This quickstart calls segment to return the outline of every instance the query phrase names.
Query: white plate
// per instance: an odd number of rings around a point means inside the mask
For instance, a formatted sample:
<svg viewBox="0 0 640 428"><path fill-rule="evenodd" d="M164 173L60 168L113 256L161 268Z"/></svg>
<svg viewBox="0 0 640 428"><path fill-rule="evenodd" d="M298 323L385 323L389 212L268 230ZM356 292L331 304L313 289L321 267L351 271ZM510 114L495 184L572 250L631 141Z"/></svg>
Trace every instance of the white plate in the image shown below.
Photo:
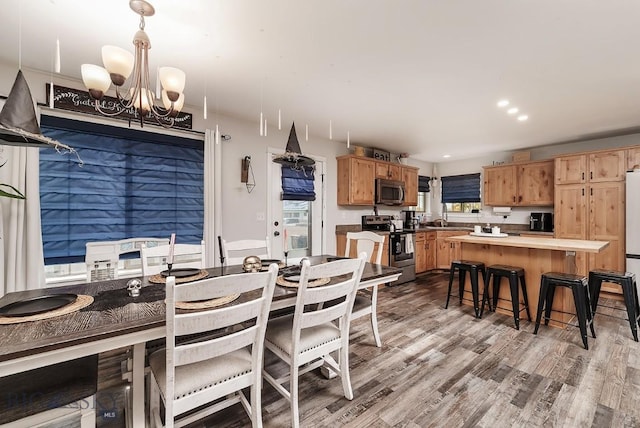
<svg viewBox="0 0 640 428"><path fill-rule="evenodd" d="M477 232L470 232L470 235L474 236L485 237L501 238L508 237L509 235L505 233L500 233L498 234L481 232L475 233Z"/></svg>

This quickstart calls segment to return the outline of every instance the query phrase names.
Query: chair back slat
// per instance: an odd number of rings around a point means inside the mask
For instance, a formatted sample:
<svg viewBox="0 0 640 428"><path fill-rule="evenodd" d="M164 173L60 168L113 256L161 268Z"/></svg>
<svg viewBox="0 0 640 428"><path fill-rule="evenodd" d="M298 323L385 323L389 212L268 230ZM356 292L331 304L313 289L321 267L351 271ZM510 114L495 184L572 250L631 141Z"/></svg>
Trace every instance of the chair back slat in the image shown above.
<svg viewBox="0 0 640 428"><path fill-rule="evenodd" d="M175 348L174 357L174 366L178 366L190 364L224 355L242 348L253 345L258 328L255 324L240 331L216 338L196 343L183 345Z"/></svg>
<svg viewBox="0 0 640 428"><path fill-rule="evenodd" d="M302 329L311 327L336 320L343 316L345 314L348 303L345 299L343 302L327 307L304 313L304 314L301 320L301 327Z"/></svg>
<svg viewBox="0 0 640 428"><path fill-rule="evenodd" d="M213 308L208 310L191 313L183 313L175 315L175 321L174 332L175 336L179 336L199 333L211 330L211 326L216 326L216 328L225 328L255 318L260 312L263 302L263 298L253 300L229 307Z"/></svg>
<svg viewBox="0 0 640 428"><path fill-rule="evenodd" d="M381 264L383 255L383 249L385 238L383 235L379 235L370 231L363 231L361 232L347 232L346 238L347 242L346 243L345 256L350 258L351 250L351 245L352 241L356 241L356 255L365 252L367 255L367 261L377 264Z"/></svg>
<svg viewBox="0 0 640 428"><path fill-rule="evenodd" d="M242 274L227 275L215 278L215 282L210 280L214 278L206 278L200 281L200 287L181 287L175 290L175 297L176 301L194 301L207 300L239 293L244 293L255 289L265 280L255 273L240 273Z"/></svg>
<svg viewBox="0 0 640 428"><path fill-rule="evenodd" d="M250 256L256 256L262 259L271 259L271 254L269 238L268 236L263 240L257 240L253 239L232 241L226 241L225 239L221 239L221 243L225 260L225 264L228 266L242 264L245 257Z"/></svg>
<svg viewBox="0 0 640 428"><path fill-rule="evenodd" d="M199 244L174 244L174 262L172 266L173 269L182 268L197 268L201 269L205 267L205 263L206 257L204 240ZM160 245L152 247L148 247L143 244L140 250L142 266L142 272L144 276L155 275L167 269L167 259L170 249L170 245Z"/></svg>

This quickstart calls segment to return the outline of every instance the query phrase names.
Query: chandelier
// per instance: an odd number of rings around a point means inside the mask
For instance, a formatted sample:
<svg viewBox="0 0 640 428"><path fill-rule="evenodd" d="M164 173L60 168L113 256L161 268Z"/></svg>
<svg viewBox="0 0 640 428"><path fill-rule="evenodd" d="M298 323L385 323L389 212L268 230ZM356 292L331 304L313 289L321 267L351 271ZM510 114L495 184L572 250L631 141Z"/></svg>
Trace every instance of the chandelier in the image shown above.
<svg viewBox="0 0 640 428"><path fill-rule="evenodd" d="M145 116L150 115L161 125L165 127L171 127L174 123L174 119L182 109L184 102L185 73L179 69L171 67L159 67L157 76L162 86L162 90L158 97L162 99L163 108L156 104L156 99L153 92L150 88L148 53L151 46L150 41L144 30L145 26L145 16L153 16L155 11L152 5L144 0L130 0L129 5L134 12L140 15L139 29L134 36L133 41L135 48L135 54L115 46L103 46L102 51L102 57L104 68L93 64L85 64L81 66L82 79L95 105L97 111L106 116L114 116L127 112L139 117L141 126L143 126ZM117 102L101 104L101 100L110 87L111 83L115 86ZM122 87L130 76L129 88L123 91Z"/></svg>

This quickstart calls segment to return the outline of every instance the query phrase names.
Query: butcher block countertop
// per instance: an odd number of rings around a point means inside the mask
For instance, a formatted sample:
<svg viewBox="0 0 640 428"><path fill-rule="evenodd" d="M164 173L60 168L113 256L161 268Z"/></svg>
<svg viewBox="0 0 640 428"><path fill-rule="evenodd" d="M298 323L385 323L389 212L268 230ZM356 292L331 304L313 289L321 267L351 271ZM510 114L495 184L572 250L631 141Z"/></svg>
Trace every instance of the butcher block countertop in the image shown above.
<svg viewBox="0 0 640 428"><path fill-rule="evenodd" d="M466 235L447 237L445 240L465 243L478 244L483 244L499 246L540 249L594 253L599 253L610 244L608 241L599 241L537 237L510 236L504 237L490 237Z"/></svg>

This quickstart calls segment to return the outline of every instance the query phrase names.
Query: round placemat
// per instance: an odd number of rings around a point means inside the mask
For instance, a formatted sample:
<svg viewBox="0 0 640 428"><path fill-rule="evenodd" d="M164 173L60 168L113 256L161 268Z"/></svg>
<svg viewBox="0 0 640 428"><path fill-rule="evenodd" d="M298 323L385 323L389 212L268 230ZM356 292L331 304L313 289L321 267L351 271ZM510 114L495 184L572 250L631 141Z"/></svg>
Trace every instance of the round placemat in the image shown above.
<svg viewBox="0 0 640 428"><path fill-rule="evenodd" d="M205 270L200 270L200 273L192 276L180 278L176 278L175 281L177 283L184 283L199 280L207 277L209 273ZM159 284L166 284L166 277L163 277L162 274L157 274L149 277L149 282Z"/></svg>
<svg viewBox="0 0 640 428"><path fill-rule="evenodd" d="M43 320L72 313L92 304L94 300L93 296L85 295L78 295L75 301L60 308L54 310L32 315L21 317L6 317L0 316L0 325L14 324L18 323Z"/></svg>
<svg viewBox="0 0 640 428"><path fill-rule="evenodd" d="M276 283L281 286L288 287L296 288L299 286L299 282L288 281L282 276L278 276ZM307 287L315 287L328 284L332 278L319 278L308 282Z"/></svg>
<svg viewBox="0 0 640 428"><path fill-rule="evenodd" d="M231 302L237 299L241 294L234 294L228 296L202 301L197 301L185 302L179 301L175 303L176 308L181 309L191 310L200 309L208 309L223 305Z"/></svg>

